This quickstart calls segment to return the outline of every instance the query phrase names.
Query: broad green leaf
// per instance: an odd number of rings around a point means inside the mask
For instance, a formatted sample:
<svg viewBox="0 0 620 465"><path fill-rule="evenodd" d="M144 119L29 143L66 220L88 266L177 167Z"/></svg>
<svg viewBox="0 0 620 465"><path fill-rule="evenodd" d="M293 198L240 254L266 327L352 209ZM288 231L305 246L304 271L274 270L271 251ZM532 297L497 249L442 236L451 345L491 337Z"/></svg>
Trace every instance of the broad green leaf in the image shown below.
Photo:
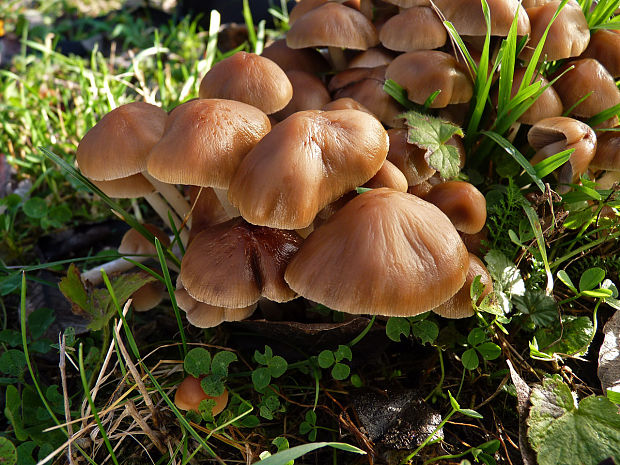
<svg viewBox="0 0 620 465"><path fill-rule="evenodd" d="M265 367L259 367L252 372L252 381L256 389L260 391L268 386L271 381L271 375L269 369Z"/></svg>
<svg viewBox="0 0 620 465"><path fill-rule="evenodd" d="M497 344L490 342L485 342L475 347L477 348L475 349L482 355L485 360L493 360L497 358L501 355L501 348Z"/></svg>
<svg viewBox="0 0 620 465"><path fill-rule="evenodd" d="M556 302L552 297L547 295L542 290L532 290L527 292L522 296L515 296L513 300L516 309L523 314L528 315L537 327L545 327L551 325L559 320L559 315Z"/></svg>
<svg viewBox="0 0 620 465"><path fill-rule="evenodd" d="M221 378L217 376L210 374L201 379L201 386L204 392L208 395L212 397L217 397L223 394L225 390L225 386Z"/></svg>
<svg viewBox="0 0 620 465"><path fill-rule="evenodd" d="M558 325L548 328L540 328L535 332L535 336L538 343L538 347L541 352L550 355L556 353L560 354L573 355L586 351L591 340L594 331L592 322L589 317L584 316L578 317L567 315L562 317L562 326Z"/></svg>
<svg viewBox="0 0 620 465"><path fill-rule="evenodd" d="M35 197L29 199L24 203L23 208L24 213L29 217L35 219L39 219L44 217L47 213L47 205L44 199Z"/></svg>
<svg viewBox="0 0 620 465"><path fill-rule="evenodd" d="M334 355L332 351L328 350L324 350L318 354L318 363L321 368L327 368L333 365L335 361Z"/></svg>
<svg viewBox="0 0 620 465"><path fill-rule="evenodd" d="M332 377L337 380L343 380L347 378L349 376L350 372L350 368L348 365L341 363L335 363L335 364L331 371Z"/></svg>
<svg viewBox="0 0 620 465"><path fill-rule="evenodd" d="M237 361L237 355L230 351L220 351L214 355L211 364L211 371L215 376L224 377L228 376L228 367L232 362Z"/></svg>
<svg viewBox="0 0 620 465"><path fill-rule="evenodd" d="M0 342L4 343L11 347L15 347L21 345L22 343L21 335L17 330L7 329L0 331Z"/></svg>
<svg viewBox="0 0 620 465"><path fill-rule="evenodd" d="M458 126L438 118L412 110L402 115L408 128L408 142L426 149L425 159L430 166L439 171L442 177L447 179L452 178L458 175L460 171L460 160L457 148L447 143L452 136L459 136L463 137L463 132Z"/></svg>
<svg viewBox="0 0 620 465"><path fill-rule="evenodd" d="M409 337L411 330L411 326L409 322L406 318L398 317L392 317L387 320L386 326L386 334L388 338L396 342L400 342L401 336Z"/></svg>
<svg viewBox="0 0 620 465"><path fill-rule="evenodd" d="M21 401L16 387L10 384L6 389L4 415L13 427L13 431L18 441L24 441L28 438L28 434L24 429L24 425L20 411Z"/></svg>
<svg viewBox="0 0 620 465"><path fill-rule="evenodd" d="M557 374L553 377L545 379L542 386L533 387L530 397L532 406L527 420L529 441L537 454L539 465L561 464L566 465L595 465L611 456L617 460L620 456L620 416L614 403L602 396L591 396L584 399L577 405L570 390Z"/></svg>
<svg viewBox="0 0 620 465"><path fill-rule="evenodd" d="M605 277L605 272L602 268L598 267L594 267L586 270L582 273L579 284L579 288L580 292L592 290L602 282Z"/></svg>
<svg viewBox="0 0 620 465"><path fill-rule="evenodd" d="M88 294L81 280L80 274L76 266L72 263L69 267L67 272L67 276L62 278L61 279L58 286L63 295L71 302L73 306L85 312L90 314L92 309Z"/></svg>
<svg viewBox="0 0 620 465"><path fill-rule="evenodd" d="M24 354L21 350L13 349L9 349L3 353L0 357L0 372L1 372L10 376L17 377L21 375L26 366L26 359Z"/></svg>
<svg viewBox="0 0 620 465"><path fill-rule="evenodd" d="M364 451L354 446L345 443L329 442L317 442L298 446L279 452L267 458L255 463L255 465L286 465L289 461L294 460L308 453L320 448L326 447L330 447L348 452L360 454L367 454Z"/></svg>
<svg viewBox="0 0 620 465"><path fill-rule="evenodd" d="M434 342L438 336L439 332L439 328L433 321L424 320L415 323L411 325L412 334L420 339L423 344L429 343L430 344Z"/></svg>
<svg viewBox="0 0 620 465"><path fill-rule="evenodd" d="M211 355L207 350L201 347L190 349L184 360L184 368L187 373L195 377L199 377L210 373L211 369Z"/></svg>
<svg viewBox="0 0 620 465"><path fill-rule="evenodd" d="M472 346L476 346L480 344L487 339L486 333L485 333L483 329L479 328L475 328L470 331L470 332L467 339L469 344Z"/></svg>
<svg viewBox="0 0 620 465"><path fill-rule="evenodd" d="M15 465L17 462L17 451L15 447L11 441L5 437L0 437L0 463L3 465Z"/></svg>
<svg viewBox="0 0 620 465"><path fill-rule="evenodd" d="M571 290L575 293L578 293L577 289L568 275L565 270L558 270L557 275L558 279L563 283Z"/></svg>
<svg viewBox="0 0 620 465"><path fill-rule="evenodd" d="M28 328L33 339L37 339L43 336L45 332L53 322L55 319L55 313L53 309L41 307L31 313L28 317Z"/></svg>
<svg viewBox="0 0 620 465"><path fill-rule="evenodd" d="M479 365L479 359L477 355L476 350L472 348L465 350L462 356L461 360L464 367L469 370L475 370Z"/></svg>
<svg viewBox="0 0 620 465"><path fill-rule="evenodd" d="M269 361L267 365L270 371L271 377L277 378L283 375L286 371L288 367L288 364L284 358L280 356L273 356Z"/></svg>
<svg viewBox="0 0 620 465"><path fill-rule="evenodd" d="M215 400L210 398L211 399L203 399L199 404L199 412L203 420L210 422L214 421L213 413L213 409L216 404Z"/></svg>
<svg viewBox="0 0 620 465"><path fill-rule="evenodd" d="M353 356L350 347L346 345L339 345L337 350L334 353L336 360L337 361L341 361L344 359L351 361Z"/></svg>
<svg viewBox="0 0 620 465"><path fill-rule="evenodd" d="M495 284L496 290L503 292L510 295L524 295L525 291L525 285L518 268L500 251L496 249L492 249L485 255L484 260Z"/></svg>

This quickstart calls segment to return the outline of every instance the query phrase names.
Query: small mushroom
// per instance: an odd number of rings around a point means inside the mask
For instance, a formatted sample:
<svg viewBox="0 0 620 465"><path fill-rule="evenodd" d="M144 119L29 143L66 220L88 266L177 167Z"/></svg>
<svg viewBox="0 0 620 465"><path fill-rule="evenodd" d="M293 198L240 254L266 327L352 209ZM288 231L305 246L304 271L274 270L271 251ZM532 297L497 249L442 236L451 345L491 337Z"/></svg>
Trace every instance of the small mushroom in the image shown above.
<svg viewBox="0 0 620 465"><path fill-rule="evenodd" d="M213 399L215 400L215 404L212 410L212 415L215 416L226 408L228 401L228 392L225 388L224 393L219 396L215 397L210 396L205 393L201 386L201 380L190 375L185 378L177 388L174 401L178 409L185 410L192 410L198 413L201 400Z"/></svg>
<svg viewBox="0 0 620 465"><path fill-rule="evenodd" d="M436 185L425 195L424 199L429 202L437 206L451 221L457 230L470 234L475 234L482 230L486 222L487 215L486 208L486 199L476 187L469 183L461 181L447 181Z"/></svg>
<svg viewBox="0 0 620 465"><path fill-rule="evenodd" d="M417 50L431 50L441 47L446 43L447 37L446 29L440 19L432 8L425 6L420 6L407 9L389 19L382 27L379 34L379 38L383 46L388 49L396 51L407 52Z"/></svg>

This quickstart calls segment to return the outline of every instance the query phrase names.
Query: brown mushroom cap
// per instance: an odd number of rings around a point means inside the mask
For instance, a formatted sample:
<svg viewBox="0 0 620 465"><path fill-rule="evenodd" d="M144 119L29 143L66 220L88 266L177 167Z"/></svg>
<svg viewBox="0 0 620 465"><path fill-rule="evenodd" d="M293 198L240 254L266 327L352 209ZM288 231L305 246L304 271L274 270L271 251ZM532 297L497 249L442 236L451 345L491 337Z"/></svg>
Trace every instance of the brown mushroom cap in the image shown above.
<svg viewBox="0 0 620 465"><path fill-rule="evenodd" d="M486 222L487 213L486 210L486 199L476 187L469 183L461 181L447 181L436 185L425 195L425 200L437 206L442 212L448 216L457 230L470 234L474 234L482 230Z"/></svg>
<svg viewBox="0 0 620 465"><path fill-rule="evenodd" d="M147 167L152 176L166 183L217 187L226 189L241 160L249 151L271 128L267 115L257 108L237 101L216 99L200 99L182 104L169 116L164 133L160 141L152 148Z"/></svg>
<svg viewBox="0 0 620 465"><path fill-rule="evenodd" d="M360 103L353 99L346 97L336 99L325 104L321 109L326 111L335 110L339 110L352 109L362 111L374 116L374 114Z"/></svg>
<svg viewBox="0 0 620 465"><path fill-rule="evenodd" d="M285 278L292 288L305 297L336 310L357 314L379 314L389 316L410 316L422 313L436 307L456 293L463 285L467 271L467 252L458 234L446 216L433 205L414 196L385 188L365 192L349 202L325 223L310 234L287 268Z"/></svg>
<svg viewBox="0 0 620 465"><path fill-rule="evenodd" d="M168 293L165 286L161 281L154 281L146 284L136 291L131 295L132 301L132 305L135 311L142 312L152 309L158 305ZM145 271L140 273L146 275Z"/></svg>
<svg viewBox="0 0 620 465"><path fill-rule="evenodd" d="M481 2L477 0L433 0L436 6L448 21L452 23L460 35L475 36L484 36L487 30ZM517 35L523 36L530 33L530 23L528 15L518 0L488 0L491 24L491 35L507 37L509 30L518 9Z"/></svg>
<svg viewBox="0 0 620 465"><path fill-rule="evenodd" d="M545 118L535 124L528 133L528 142L537 151L530 163L535 164L552 155L568 149L576 149L570 156L569 162L560 167L558 173L560 182L565 183L577 180L587 169L595 153L597 145L597 139L593 130L586 124L574 119L565 117Z"/></svg>
<svg viewBox="0 0 620 465"><path fill-rule="evenodd" d="M78 165L83 174L90 179L100 181L109 181L134 175L146 170L148 155L151 149L161 138L167 116L165 111L158 107L144 102L133 102L119 107L106 114L98 123L89 130L79 143L76 156Z"/></svg>
<svg viewBox="0 0 620 465"><path fill-rule="evenodd" d="M470 290L476 276L480 276L480 281L484 289L478 301L478 304L487 295L493 291L493 286L491 276L481 260L473 254L469 252L469 266L466 278L465 283L457 293L447 301L432 310L434 312L446 318L452 318L452 319L469 317L474 315Z"/></svg>
<svg viewBox="0 0 620 465"><path fill-rule="evenodd" d="M590 39L587 49L581 54L581 58L592 58L597 60L605 67L612 77L616 78L620 78L620 30L610 30L600 29L593 33Z"/></svg>
<svg viewBox="0 0 620 465"><path fill-rule="evenodd" d="M575 69L570 69L554 83L554 87L566 108L573 107L570 114L580 117L589 118L611 107L620 103L620 92L613 78L605 68L597 61L593 59L588 58L571 61L566 64L557 72L561 72L573 65ZM591 93L588 97L576 106L575 105L589 93Z"/></svg>
<svg viewBox="0 0 620 465"><path fill-rule="evenodd" d="M386 159L377 173L367 182L362 187L374 189L385 187L402 192L407 192L408 186L407 179L400 169L396 167L393 163Z"/></svg>
<svg viewBox="0 0 620 465"><path fill-rule="evenodd" d="M197 186L190 186L189 191L189 195L192 206L192 223L189 236L189 242L201 231L215 225L226 221L230 219L220 202L216 194L212 188L201 187Z"/></svg>
<svg viewBox="0 0 620 465"><path fill-rule="evenodd" d="M313 9L326 3L329 0L299 0L296 4L289 12L289 26L293 26L294 23L301 17Z"/></svg>
<svg viewBox="0 0 620 465"><path fill-rule="evenodd" d="M286 39L279 39L270 44L269 46L265 47L261 55L262 56L271 60L279 66L283 71L287 72L291 70L298 70L315 73L322 73L329 70L329 64L318 51L311 48L303 49L292 49L286 45Z"/></svg>
<svg viewBox="0 0 620 465"><path fill-rule="evenodd" d="M262 295L273 301L282 302L293 299L296 295L283 280L284 270L303 240L295 231L278 230L249 224L241 218L236 218L200 232L190 244L182 260L180 278L182 284L192 298L211 305L232 308L241 308L255 304Z"/></svg>
<svg viewBox="0 0 620 465"><path fill-rule="evenodd" d="M442 22L432 8L424 6L408 8L407 9L389 19L382 27L379 34L379 38L383 46L390 50L406 52L417 50L431 50L441 47L446 43L447 37L447 33Z"/></svg>
<svg viewBox="0 0 620 465"><path fill-rule="evenodd" d="M90 180L95 185L108 196L112 198L132 198L143 197L155 191L154 186L141 174L135 174L130 176L107 181Z"/></svg>
<svg viewBox="0 0 620 465"><path fill-rule="evenodd" d="M380 66L388 65L394 58L396 54L381 47L373 47L361 52L349 60L348 65L349 68L374 68Z"/></svg>
<svg viewBox="0 0 620 465"><path fill-rule="evenodd" d="M441 108L451 104L468 102L473 96L473 85L467 69L450 55L440 51L414 51L400 55L386 68L385 77L394 81L404 88L407 92L409 99L419 104L424 104L429 97L437 90L441 90L440 94L435 98L430 108Z"/></svg>
<svg viewBox="0 0 620 465"><path fill-rule="evenodd" d="M550 28L544 44L540 58L550 61L579 56L587 47L590 39L590 33L586 19L580 6L575 0L569 0L557 17ZM561 0L556 0L537 7L530 8L526 10L530 18L531 28L530 41L522 51L520 57L527 60L531 58L547 27L561 3Z"/></svg>
<svg viewBox="0 0 620 465"><path fill-rule="evenodd" d="M269 59L255 54L241 51L215 64L206 74L201 82L199 92L200 98L207 99L218 98L239 101L253 106L268 114L278 111L285 107L292 97L293 90L290 82L281 68L275 63Z"/></svg>
<svg viewBox="0 0 620 465"><path fill-rule="evenodd" d="M614 131L608 131L610 132L605 132L597 138L597 146L595 155L589 165L590 168L595 169L611 171L620 171L620 132Z"/></svg>
<svg viewBox="0 0 620 465"><path fill-rule="evenodd" d="M224 393L217 397L208 396L202 389L200 379L191 376L187 376L178 387L175 394L175 405L182 410L192 410L198 412L200 401L208 399L215 399L215 406L213 407L212 414L214 416L218 414L226 408L228 401L228 391L224 389Z"/></svg>
<svg viewBox="0 0 620 465"><path fill-rule="evenodd" d="M189 323L200 328L208 328L217 326L223 322L243 320L251 316L257 307L256 303L244 308L230 308L214 306L196 300L191 297L182 286L175 291L175 298L179 307L186 312L186 317Z"/></svg>
<svg viewBox="0 0 620 465"><path fill-rule="evenodd" d="M238 207L243 217L250 223L285 229L300 229L309 226L322 208L345 193L366 182L378 171L386 157L388 149L387 133L376 118L357 110L318 111L313 110L295 113L274 127L242 161L230 185L229 198L232 204Z"/></svg>
<svg viewBox="0 0 620 465"><path fill-rule="evenodd" d="M132 228L125 233L118 248L118 253L126 255L156 255L157 253L155 246L139 232ZM153 234L162 243L163 247L167 247L170 245L170 241L168 237L165 233L155 226L150 224L144 224L143 227Z"/></svg>
<svg viewBox="0 0 620 465"><path fill-rule="evenodd" d="M370 47L378 45L379 41L376 30L373 25L363 14L356 10L337 3L328 2L311 10L296 20L287 34L286 40L289 47L296 49L310 47L335 47L359 50L365 50Z"/></svg>
<svg viewBox="0 0 620 465"><path fill-rule="evenodd" d="M296 112L307 110L319 110L331 100L329 93L321 80L314 75L304 71L292 70L286 73L293 87L293 95L286 107L273 115L278 120L282 120Z"/></svg>
<svg viewBox="0 0 620 465"><path fill-rule="evenodd" d="M409 185L414 186L419 184L432 176L437 171L430 167L426 161L425 156L427 150L419 147L414 144L408 143L407 129L389 129L388 132L390 143L387 159L393 163L405 176Z"/></svg>

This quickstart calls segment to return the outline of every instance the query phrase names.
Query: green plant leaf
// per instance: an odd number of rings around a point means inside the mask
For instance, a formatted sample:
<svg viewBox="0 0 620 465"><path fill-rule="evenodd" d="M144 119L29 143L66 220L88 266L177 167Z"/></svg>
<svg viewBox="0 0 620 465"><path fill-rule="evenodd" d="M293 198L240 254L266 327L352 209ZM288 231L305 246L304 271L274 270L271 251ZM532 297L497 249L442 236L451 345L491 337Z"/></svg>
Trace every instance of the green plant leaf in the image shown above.
<svg viewBox="0 0 620 465"><path fill-rule="evenodd" d="M201 347L197 347L188 352L184 360L184 368L187 373L197 378L203 375L209 374L211 370L211 355L207 350Z"/></svg>
<svg viewBox="0 0 620 465"><path fill-rule="evenodd" d="M347 378L349 376L350 372L350 368L348 365L341 363L335 363L333 368L332 369L331 373L333 378L337 380L343 380Z"/></svg>
<svg viewBox="0 0 620 465"><path fill-rule="evenodd" d="M299 430L300 434L305 435L312 430L312 426L307 422L305 421L301 423L300 422Z"/></svg>
<svg viewBox="0 0 620 465"><path fill-rule="evenodd" d="M345 359L349 361L352 361L353 354L349 346L345 345L339 345L337 350L334 353L337 362L341 361Z"/></svg>
<svg viewBox="0 0 620 465"><path fill-rule="evenodd" d="M47 205L44 199L36 197L32 197L25 202L23 206L23 210L26 215L31 218L36 219L40 219L44 217L47 213Z"/></svg>
<svg viewBox="0 0 620 465"><path fill-rule="evenodd" d="M329 350L324 350L319 353L318 358L318 363L321 368L328 368L334 364L335 362L335 358L333 352Z"/></svg>
<svg viewBox="0 0 620 465"><path fill-rule="evenodd" d="M558 279L563 283L571 290L575 293L579 292L566 272L565 270L558 270L557 275Z"/></svg>
<svg viewBox="0 0 620 465"><path fill-rule="evenodd" d="M463 131L458 126L438 118L412 110L402 115L408 128L408 142L416 145L426 150L425 158L429 166L439 171L442 177L448 179L452 178L458 175L460 171L460 159L457 148L447 143L450 138L457 135L463 137Z"/></svg>
<svg viewBox="0 0 620 465"><path fill-rule="evenodd" d="M486 334L482 328L475 328L470 331L467 338L468 342L471 346L476 346L480 344L486 340L487 338Z"/></svg>
<svg viewBox="0 0 620 465"><path fill-rule="evenodd" d="M491 275L494 280L496 290L503 292L509 295L524 295L525 291L525 285L519 270L507 256L497 249L492 249L485 255L484 260Z"/></svg>
<svg viewBox="0 0 620 465"><path fill-rule="evenodd" d="M10 329L7 329L0 331L0 342L4 343L11 347L15 347L22 344L21 335L18 331Z"/></svg>
<svg viewBox="0 0 620 465"><path fill-rule="evenodd" d="M0 436L0 464L5 465L15 465L17 462L17 451L13 443L9 439Z"/></svg>
<svg viewBox="0 0 620 465"><path fill-rule="evenodd" d="M481 419L484 417L479 413L474 410L470 409L458 409L459 413L463 414L469 417Z"/></svg>
<svg viewBox="0 0 620 465"><path fill-rule="evenodd" d="M539 465L563 464L567 465L596 464L610 457L620 458L620 416L617 412L617 406L607 398L600 396L593 396L585 398L577 405L569 388L557 374L542 381L543 385L534 387L530 395L531 409L527 420L529 441L536 452Z"/></svg>
<svg viewBox="0 0 620 465"><path fill-rule="evenodd" d="M472 348L465 350L462 356L461 360L464 367L469 370L475 370L479 365L479 359L477 355L476 350Z"/></svg>
<svg viewBox="0 0 620 465"><path fill-rule="evenodd" d="M259 367L252 372L252 381L254 385L257 390L261 391L268 386L271 381L271 377L270 370L265 367Z"/></svg>
<svg viewBox="0 0 620 465"><path fill-rule="evenodd" d="M452 407L455 411L459 411L461 409L460 405L457 400L453 397L450 391L448 391L448 394L450 402Z"/></svg>
<svg viewBox="0 0 620 465"><path fill-rule="evenodd" d="M288 364L284 358L280 356L273 356L269 361L267 365L270 371L270 373L273 378L277 378L283 375L286 371L288 367Z"/></svg>
<svg viewBox="0 0 620 465"><path fill-rule="evenodd" d="M536 326L541 327L545 327L550 326L559 320L559 314L555 300L540 290L532 290L527 292L522 296L514 296L513 302L517 310L523 314L528 315Z"/></svg>
<svg viewBox="0 0 620 465"><path fill-rule="evenodd" d="M215 407L216 403L214 399L203 399L199 404L199 412L203 420L210 422L214 421L213 412L213 408Z"/></svg>
<svg viewBox="0 0 620 465"><path fill-rule="evenodd" d="M490 342L485 342L475 347L477 348L475 349L482 355L485 360L493 360L497 358L501 355L501 348L497 344Z"/></svg>
<svg viewBox="0 0 620 465"><path fill-rule="evenodd" d="M605 272L602 268L598 267L594 267L586 270L582 273L579 284L579 288L580 292L592 290L602 282L605 277Z"/></svg>
<svg viewBox="0 0 620 465"><path fill-rule="evenodd" d="M386 334L388 338L396 342L399 342L402 336L408 337L411 332L411 326L409 322L406 318L398 317L392 317L387 320L386 326Z"/></svg>
<svg viewBox="0 0 620 465"><path fill-rule="evenodd" d="M45 332L53 322L55 319L55 313L53 309L41 307L31 313L28 317L28 328L33 339L37 339L43 336Z"/></svg>
<svg viewBox="0 0 620 465"><path fill-rule="evenodd" d="M210 374L201 379L201 386L204 392L208 395L213 397L217 397L223 394L225 389L225 386L221 378L217 376Z"/></svg>
<svg viewBox="0 0 620 465"><path fill-rule="evenodd" d="M0 357L0 372L1 372L10 376L16 377L20 376L26 367L26 361L24 353L20 350L14 349L9 349L3 353Z"/></svg>
<svg viewBox="0 0 620 465"><path fill-rule="evenodd" d="M220 377L224 377L228 376L228 368L231 363L237 361L237 356L234 352L228 351L220 351L214 355L211 364L211 371L213 375Z"/></svg>
<svg viewBox="0 0 620 465"><path fill-rule="evenodd" d="M556 353L560 354L573 355L586 351L592 337L594 329L592 322L588 316L578 317L566 315L561 317L562 325L558 325L548 328L539 328L535 333L535 337L538 343L538 349L543 353L550 355Z"/></svg>
<svg viewBox="0 0 620 465"><path fill-rule="evenodd" d="M79 271L76 266L72 263L67 270L67 275L61 279L58 286L63 295L71 302L73 307L79 309L76 313L80 313L79 310L83 312L90 313L92 312L92 308L88 294L81 280Z"/></svg>
<svg viewBox="0 0 620 465"><path fill-rule="evenodd" d="M6 389L4 415L13 427L13 431L18 441L25 441L28 437L28 433L25 431L23 421L20 412L21 401L16 387L10 384Z"/></svg>
<svg viewBox="0 0 620 465"><path fill-rule="evenodd" d="M412 334L420 339L423 344L429 343L430 344L435 341L439 334L439 329L436 323L427 320L423 320L412 324L411 327Z"/></svg>

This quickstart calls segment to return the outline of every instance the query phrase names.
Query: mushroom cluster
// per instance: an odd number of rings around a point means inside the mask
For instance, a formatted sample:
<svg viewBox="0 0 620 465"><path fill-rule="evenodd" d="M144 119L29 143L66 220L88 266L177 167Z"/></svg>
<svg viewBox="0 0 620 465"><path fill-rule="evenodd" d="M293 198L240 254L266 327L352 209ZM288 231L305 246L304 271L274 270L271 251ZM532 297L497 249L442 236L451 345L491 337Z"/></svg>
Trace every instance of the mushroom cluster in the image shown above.
<svg viewBox="0 0 620 465"><path fill-rule="evenodd" d="M113 110L88 132L78 147L77 161L81 171L111 197L144 195L167 222L168 209L186 247L177 283L176 299L192 324L205 327L250 316L262 298L282 303L300 296L343 312L407 317L433 310L444 317L459 318L474 314L469 289L476 276L480 276L485 295L492 291L491 279L471 239L484 233L486 202L480 191L467 181L444 179L429 160L429 149L415 140L401 115L405 110L382 89L388 78L400 84L410 100L454 121L473 95L474 87L470 71L452 52L441 17L449 20L474 51L487 31L480 1L414 1L346 2L301 0L291 12L289 34L267 46L261 56L240 51L214 65L201 80L199 97L178 106L168 113L148 103L131 103ZM570 0L549 29L543 52L547 60L567 60L556 81L519 120L530 126L529 141L536 153L533 162L574 147L570 160L557 174L561 183L577 182L587 170L606 171L608 184L620 178L619 133L607 132L603 151L592 128L580 121L620 102L620 92L614 82L620 61L617 31L591 34L578 3ZM514 17L518 13L518 35L531 37L519 57L527 61L561 2L553 1L526 9L517 0L490 0L491 35L506 36ZM466 157L461 139L455 135L447 143L458 152L462 168ZM526 74L516 68L513 95ZM188 186L189 203L175 185ZM544 85L556 76L535 76ZM619 122L613 118L605 124L613 127ZM573 118L560 116L568 108Z"/></svg>

